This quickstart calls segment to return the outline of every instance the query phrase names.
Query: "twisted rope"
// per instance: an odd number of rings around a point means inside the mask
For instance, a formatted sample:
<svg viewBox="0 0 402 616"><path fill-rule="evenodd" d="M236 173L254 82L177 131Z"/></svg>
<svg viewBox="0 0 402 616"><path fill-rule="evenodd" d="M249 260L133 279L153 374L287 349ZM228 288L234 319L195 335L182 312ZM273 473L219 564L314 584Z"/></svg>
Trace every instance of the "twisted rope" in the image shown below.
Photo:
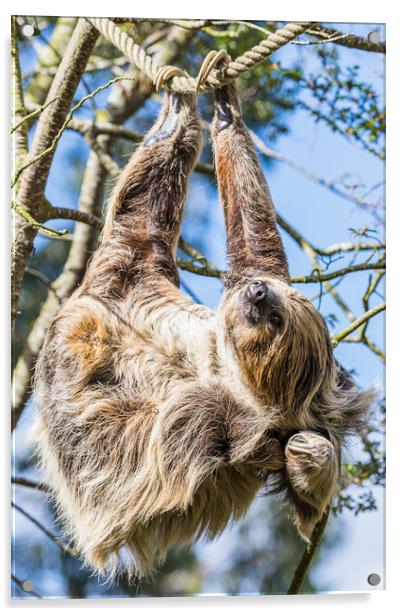
<svg viewBox="0 0 402 616"><path fill-rule="evenodd" d="M249 70L264 60L271 54L279 49L313 26L314 22L287 23L283 28L277 30L273 33L220 70L216 69L214 73L209 75L205 82L199 85L198 92L204 92L211 91L236 78L241 74ZM106 18L88 18L89 22L99 30L101 34L114 44L122 53L154 82L161 68L128 34L120 29L114 22ZM197 87L196 79L189 76L175 76L170 80L169 88L178 92L195 92Z"/></svg>

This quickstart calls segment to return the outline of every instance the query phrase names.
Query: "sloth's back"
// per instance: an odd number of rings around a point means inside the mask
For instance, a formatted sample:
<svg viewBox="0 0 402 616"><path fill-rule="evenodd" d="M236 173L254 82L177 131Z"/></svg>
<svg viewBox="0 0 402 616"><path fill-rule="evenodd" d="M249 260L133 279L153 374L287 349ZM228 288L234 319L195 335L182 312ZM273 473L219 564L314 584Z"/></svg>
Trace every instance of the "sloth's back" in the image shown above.
<svg viewBox="0 0 402 616"><path fill-rule="evenodd" d="M211 323L214 314L204 307L189 308L187 297L179 295L165 299L154 293L141 302L128 298L126 302L112 304L92 295L81 295L77 293L62 308L49 329L45 343L37 362L35 378L35 397L38 409L36 422L32 434L38 445L38 452L51 484L59 482L60 473L76 484L90 473L99 474L103 464L108 466L109 478L121 466L122 460L115 456L126 438L131 440L131 469L139 458L161 408L182 397L208 379L209 364L214 362L214 335Z"/></svg>
<svg viewBox="0 0 402 616"><path fill-rule="evenodd" d="M88 563L98 571L113 571L122 544L133 554L137 567L146 570L175 543L188 541L204 532L211 536L219 533L230 520L242 516L262 483L261 469L266 468L267 452L263 445L269 421L254 408L245 406L221 372L217 355L213 313L202 307L193 307L185 297L174 292L167 298L149 295L148 299L112 305L97 298L76 294L61 310L51 327L37 363L35 395L39 407L33 433L43 470L43 478L52 488L59 517L65 531ZM220 475L225 486L225 497L216 493ZM180 510L180 526L173 514Z"/></svg>

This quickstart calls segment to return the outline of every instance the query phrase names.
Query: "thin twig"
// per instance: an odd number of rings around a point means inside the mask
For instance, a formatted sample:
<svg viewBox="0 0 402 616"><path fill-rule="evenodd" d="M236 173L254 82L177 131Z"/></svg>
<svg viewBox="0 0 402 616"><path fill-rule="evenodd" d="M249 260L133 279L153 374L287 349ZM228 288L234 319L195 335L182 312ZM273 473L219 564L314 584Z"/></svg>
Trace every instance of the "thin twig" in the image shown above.
<svg viewBox="0 0 402 616"><path fill-rule="evenodd" d="M333 271L335 272L325 273L321 272L315 275L301 276L296 276L292 278L292 283L303 283L322 282L334 279L345 275L351 273L361 271L379 269L384 270L385 266L383 261L375 263L364 263L353 265L348 266L339 270Z"/></svg>
<svg viewBox="0 0 402 616"><path fill-rule="evenodd" d="M371 52L382 53L386 53L386 43L381 41L377 42L373 42L366 38L350 33L345 36L345 35L337 30L329 28L325 28L317 25L307 31L307 34L316 36L326 40L330 39L335 36L340 37L335 42L340 45L355 49Z"/></svg>
<svg viewBox="0 0 402 616"><path fill-rule="evenodd" d="M38 107L26 115L15 125L11 128L11 134L12 134L17 130L25 123L41 114L48 106L52 104L57 100L59 99L59 96L56 96L56 97L44 104Z"/></svg>
<svg viewBox="0 0 402 616"><path fill-rule="evenodd" d="M250 132L253 142L263 155L265 157L269 159L273 159L278 161L297 171L309 179L315 182L321 186L327 189L334 194L343 199L356 204L360 207L366 208L371 210L375 208L374 204L366 201L362 198L353 195L337 187L335 183L327 180L319 176L305 167L282 154L268 147L255 132L251 131Z"/></svg>
<svg viewBox="0 0 402 616"><path fill-rule="evenodd" d="M76 557L76 552L61 540L57 537L50 531L40 522L19 505L12 501L11 503L12 507L18 511L28 519L35 525L50 539L57 545L67 554L73 557Z"/></svg>
<svg viewBox="0 0 402 616"><path fill-rule="evenodd" d="M203 276L210 277L221 278L225 272L218 269L210 265L201 267L196 265L191 261L180 258L176 260L178 267L184 270Z"/></svg>
<svg viewBox="0 0 402 616"><path fill-rule="evenodd" d="M330 510L328 509L320 521L316 525L313 531L310 542L306 547L299 563L296 569L287 593L288 595L298 594L301 588L313 559L319 547L328 519Z"/></svg>
<svg viewBox="0 0 402 616"><path fill-rule="evenodd" d="M38 490L46 492L49 492L50 490L49 486L47 484L40 482L33 481L25 478L12 476L14 477L11 477L11 483Z"/></svg>
<svg viewBox="0 0 402 616"><path fill-rule="evenodd" d="M22 591L39 599L42 599L43 597L33 590L27 589L24 585L25 580L22 580L13 574L11 574L11 578L19 587Z"/></svg>
<svg viewBox="0 0 402 616"><path fill-rule="evenodd" d="M346 328L336 335L332 336L331 340L334 347L335 347L342 341L348 337L350 333L351 333L367 322L370 319L379 313L385 310L386 306L386 303L381 303L363 314Z"/></svg>
<svg viewBox="0 0 402 616"><path fill-rule="evenodd" d="M45 234L51 237L57 237L62 236L68 233L68 229L59 230L55 230L45 226L36 220L30 213L20 206L14 202L12 202L12 206L14 210L18 212L27 222L32 228L39 230Z"/></svg>
<svg viewBox="0 0 402 616"><path fill-rule="evenodd" d="M125 76L118 76L108 81L107 83L100 86L81 99L77 104L72 107L51 144L48 147L19 167L15 174L12 183L12 187L15 185L22 172L31 165L36 163L43 158L51 154L55 150L56 146L73 115L83 104L116 82L124 80L134 80L134 78Z"/></svg>

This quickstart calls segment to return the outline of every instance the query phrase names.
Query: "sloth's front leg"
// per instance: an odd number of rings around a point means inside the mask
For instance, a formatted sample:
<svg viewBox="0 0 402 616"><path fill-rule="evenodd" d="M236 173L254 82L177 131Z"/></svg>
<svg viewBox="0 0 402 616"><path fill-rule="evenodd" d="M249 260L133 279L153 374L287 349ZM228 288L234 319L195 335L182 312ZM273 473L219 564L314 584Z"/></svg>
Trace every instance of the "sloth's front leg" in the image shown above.
<svg viewBox="0 0 402 616"><path fill-rule="evenodd" d="M227 233L227 247L231 268L234 273L248 276L264 272L278 277L286 282L290 282L286 256L276 224L276 214L264 176L249 132L241 117L241 108L234 84L230 84L215 91L215 113L211 131L214 143L216 168L219 190L223 207Z"/></svg>
<svg viewBox="0 0 402 616"><path fill-rule="evenodd" d="M150 517L158 512L178 509L182 511L187 510L196 497L197 490L208 481L221 489L220 499L230 498L233 489L241 503L248 502L248 496L242 497L242 488L248 494L256 492L264 483L269 473L285 469L284 451L277 437L269 431L266 419L253 409L246 406L217 382L212 381L208 383L186 384L161 406L148 443L148 451L141 477L144 487L140 490L147 494L151 486L158 486L150 501L136 502L142 513ZM220 487L218 478L222 472L227 475ZM216 503L211 502L211 507L215 507Z"/></svg>
<svg viewBox="0 0 402 616"><path fill-rule="evenodd" d="M337 489L339 474L339 456L335 447L329 440L316 432L308 431L302 431L292 436L289 440L285 449L286 467L296 510L296 524L302 536L309 538L316 522L320 520Z"/></svg>

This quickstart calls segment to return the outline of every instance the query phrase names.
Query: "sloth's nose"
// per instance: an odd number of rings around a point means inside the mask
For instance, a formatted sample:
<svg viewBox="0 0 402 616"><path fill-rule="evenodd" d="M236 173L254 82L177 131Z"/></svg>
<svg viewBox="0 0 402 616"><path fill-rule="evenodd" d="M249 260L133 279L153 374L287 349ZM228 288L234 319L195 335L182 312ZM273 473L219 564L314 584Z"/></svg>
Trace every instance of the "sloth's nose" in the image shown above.
<svg viewBox="0 0 402 616"><path fill-rule="evenodd" d="M263 302L267 299L268 295L268 287L265 282L260 280L256 280L249 284L247 288L245 293L247 300L255 305L259 304Z"/></svg>

